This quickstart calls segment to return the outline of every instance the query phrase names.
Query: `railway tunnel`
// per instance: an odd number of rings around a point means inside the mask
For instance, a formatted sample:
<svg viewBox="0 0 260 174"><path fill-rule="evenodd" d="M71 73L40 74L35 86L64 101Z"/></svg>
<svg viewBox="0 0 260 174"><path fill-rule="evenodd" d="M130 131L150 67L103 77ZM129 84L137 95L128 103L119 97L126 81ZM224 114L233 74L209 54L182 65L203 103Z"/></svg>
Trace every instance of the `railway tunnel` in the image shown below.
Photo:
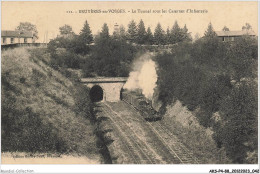
<svg viewBox="0 0 260 174"><path fill-rule="evenodd" d="M94 102L99 102L103 100L103 89L98 85L96 85L92 87L90 91L90 99Z"/></svg>
<svg viewBox="0 0 260 174"><path fill-rule="evenodd" d="M85 85L89 88L90 88L90 97L93 102L105 102L103 101L115 102L120 101L120 99L121 91L128 78L126 77L95 77L93 78L83 78L81 79L81 83Z"/></svg>

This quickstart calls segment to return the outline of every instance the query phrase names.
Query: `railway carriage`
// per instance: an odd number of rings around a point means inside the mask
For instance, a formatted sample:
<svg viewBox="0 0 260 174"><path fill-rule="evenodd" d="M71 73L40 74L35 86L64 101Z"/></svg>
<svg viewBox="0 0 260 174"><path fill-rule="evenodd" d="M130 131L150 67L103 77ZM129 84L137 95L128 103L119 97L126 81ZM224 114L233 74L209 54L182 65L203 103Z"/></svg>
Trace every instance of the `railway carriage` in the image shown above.
<svg viewBox="0 0 260 174"><path fill-rule="evenodd" d="M156 111L154 110L150 101L146 99L143 95L137 92L129 91L125 90L123 91L122 92L122 100L133 106L135 109L139 111L139 112L146 121L156 121L161 119L162 118L160 114Z"/></svg>

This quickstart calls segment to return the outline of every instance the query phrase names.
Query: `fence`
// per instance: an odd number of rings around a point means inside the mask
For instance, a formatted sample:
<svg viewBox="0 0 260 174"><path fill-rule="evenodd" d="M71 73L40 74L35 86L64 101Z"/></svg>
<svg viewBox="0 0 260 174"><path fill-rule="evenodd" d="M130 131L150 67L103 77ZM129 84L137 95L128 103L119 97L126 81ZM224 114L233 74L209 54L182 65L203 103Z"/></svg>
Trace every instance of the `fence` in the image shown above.
<svg viewBox="0 0 260 174"><path fill-rule="evenodd" d="M33 47L31 46L35 47L46 46L48 45L45 43L14 43L16 44L1 45L1 50L5 50L10 48L11 49L19 47Z"/></svg>

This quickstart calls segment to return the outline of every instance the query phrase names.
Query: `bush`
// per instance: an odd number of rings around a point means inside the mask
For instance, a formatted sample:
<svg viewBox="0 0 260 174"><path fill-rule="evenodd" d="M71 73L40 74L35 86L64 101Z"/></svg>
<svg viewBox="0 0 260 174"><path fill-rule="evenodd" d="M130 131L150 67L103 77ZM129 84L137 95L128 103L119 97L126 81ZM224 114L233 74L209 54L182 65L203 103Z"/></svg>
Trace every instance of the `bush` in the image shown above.
<svg viewBox="0 0 260 174"><path fill-rule="evenodd" d="M80 68L80 64L84 61L83 60L81 56L71 52L67 51L63 51L57 54L52 55L51 64L52 67L56 69L63 68L69 68L78 69Z"/></svg>
<svg viewBox="0 0 260 174"><path fill-rule="evenodd" d="M200 106L200 111L196 115L200 123L205 127L212 127L214 123L212 119L212 114L219 111L220 105L222 101L222 99L226 97L230 92L232 88L230 77L226 75L222 74L219 75L211 77L212 78L208 80L204 79L204 80L200 82L199 91L199 95L200 99L198 102L198 106Z"/></svg>
<svg viewBox="0 0 260 174"><path fill-rule="evenodd" d="M93 104L90 99L89 93L89 89L85 86L81 84L77 83L78 84L75 84L74 96L75 100L75 113L76 111L77 115L81 115L86 118L91 120L92 121L96 120L95 119L95 117L93 113Z"/></svg>
<svg viewBox="0 0 260 174"><path fill-rule="evenodd" d="M240 38L233 44L232 44L228 53L227 52L228 56L227 62L228 61L227 65L228 65L229 72L234 80L239 81L243 78L256 78L257 74L253 71L255 66L257 63L258 51L257 49L258 45L257 40L248 36L245 36Z"/></svg>
<svg viewBox="0 0 260 174"><path fill-rule="evenodd" d="M255 39L245 36L232 43L224 43L215 38L202 38L193 43L181 43L172 48L172 53L158 55L156 59L158 66L158 79L157 83L159 91L159 98L163 103L164 108L177 99L181 101L190 110L194 110L197 108L199 112L196 113L199 123L205 127L212 127L215 132L214 136L218 147L224 146L229 157L236 163L245 163L249 151L257 151L257 92L255 82L257 75L257 63L256 59L257 55L257 43ZM220 121L217 123L213 116L216 112L220 114Z"/></svg>
<svg viewBox="0 0 260 174"><path fill-rule="evenodd" d="M257 89L257 85L252 83L242 82L232 89L231 93L223 99L220 108L221 115L223 125L215 130L215 139L222 143L226 150L229 157L236 163L246 163L247 151L253 151L257 150L258 146L257 142L257 131L258 127L257 123L258 117L257 110L258 112Z"/></svg>
<svg viewBox="0 0 260 174"><path fill-rule="evenodd" d="M205 75L201 71L201 70L193 66L190 60L182 60L168 54L165 54L160 56L156 59L159 66L158 73L159 78L157 83L160 91L159 98L162 102L166 104L170 104L173 99L177 99L183 102L189 109L193 110L199 105L200 97L200 86L204 79L205 81Z"/></svg>
<svg viewBox="0 0 260 174"><path fill-rule="evenodd" d="M58 70L59 67L68 68L80 69L80 65L83 62L82 57L90 52L90 46L87 45L76 35L69 37L58 37L52 40L48 43L47 49L48 51L51 55L51 66Z"/></svg>
<svg viewBox="0 0 260 174"><path fill-rule="evenodd" d="M66 148L66 143L57 136L57 132L53 131L51 125L45 124L39 114L33 112L31 108L26 106L25 110L16 108L20 108L15 105L15 97L10 94L6 94L4 98L2 96L2 105L1 109L2 115L2 125L1 129L2 135L1 133L2 139L2 151L14 151L37 152L64 152Z"/></svg>
<svg viewBox="0 0 260 174"><path fill-rule="evenodd" d="M85 60L84 64L82 67L83 73L84 71L84 76L94 76L98 75L99 76L116 77L120 76L127 77L130 71L130 65L135 55L136 51L134 47L126 42L125 40L121 40L113 38L108 38L98 37L95 41L95 45L93 48L92 54L86 59Z"/></svg>

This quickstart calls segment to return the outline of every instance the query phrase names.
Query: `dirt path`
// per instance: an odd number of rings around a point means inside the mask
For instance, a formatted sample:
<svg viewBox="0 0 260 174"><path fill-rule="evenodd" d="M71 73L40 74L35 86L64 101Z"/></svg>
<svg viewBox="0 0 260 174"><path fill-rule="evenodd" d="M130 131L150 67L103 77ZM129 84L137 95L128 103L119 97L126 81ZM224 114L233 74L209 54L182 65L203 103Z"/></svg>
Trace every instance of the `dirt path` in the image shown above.
<svg viewBox="0 0 260 174"><path fill-rule="evenodd" d="M175 135L164 127L159 121L150 123L145 121L139 113L132 107L126 103L122 101L115 103L99 103L99 108L98 117L106 117L108 118L105 124L109 125L108 127L112 130L110 134L112 134L114 138L114 146L109 148L113 148L113 151L117 151L118 156L121 160L115 163L140 164L180 164L184 163L189 164L195 164L199 163L199 160L193 157L192 153L183 145Z"/></svg>

